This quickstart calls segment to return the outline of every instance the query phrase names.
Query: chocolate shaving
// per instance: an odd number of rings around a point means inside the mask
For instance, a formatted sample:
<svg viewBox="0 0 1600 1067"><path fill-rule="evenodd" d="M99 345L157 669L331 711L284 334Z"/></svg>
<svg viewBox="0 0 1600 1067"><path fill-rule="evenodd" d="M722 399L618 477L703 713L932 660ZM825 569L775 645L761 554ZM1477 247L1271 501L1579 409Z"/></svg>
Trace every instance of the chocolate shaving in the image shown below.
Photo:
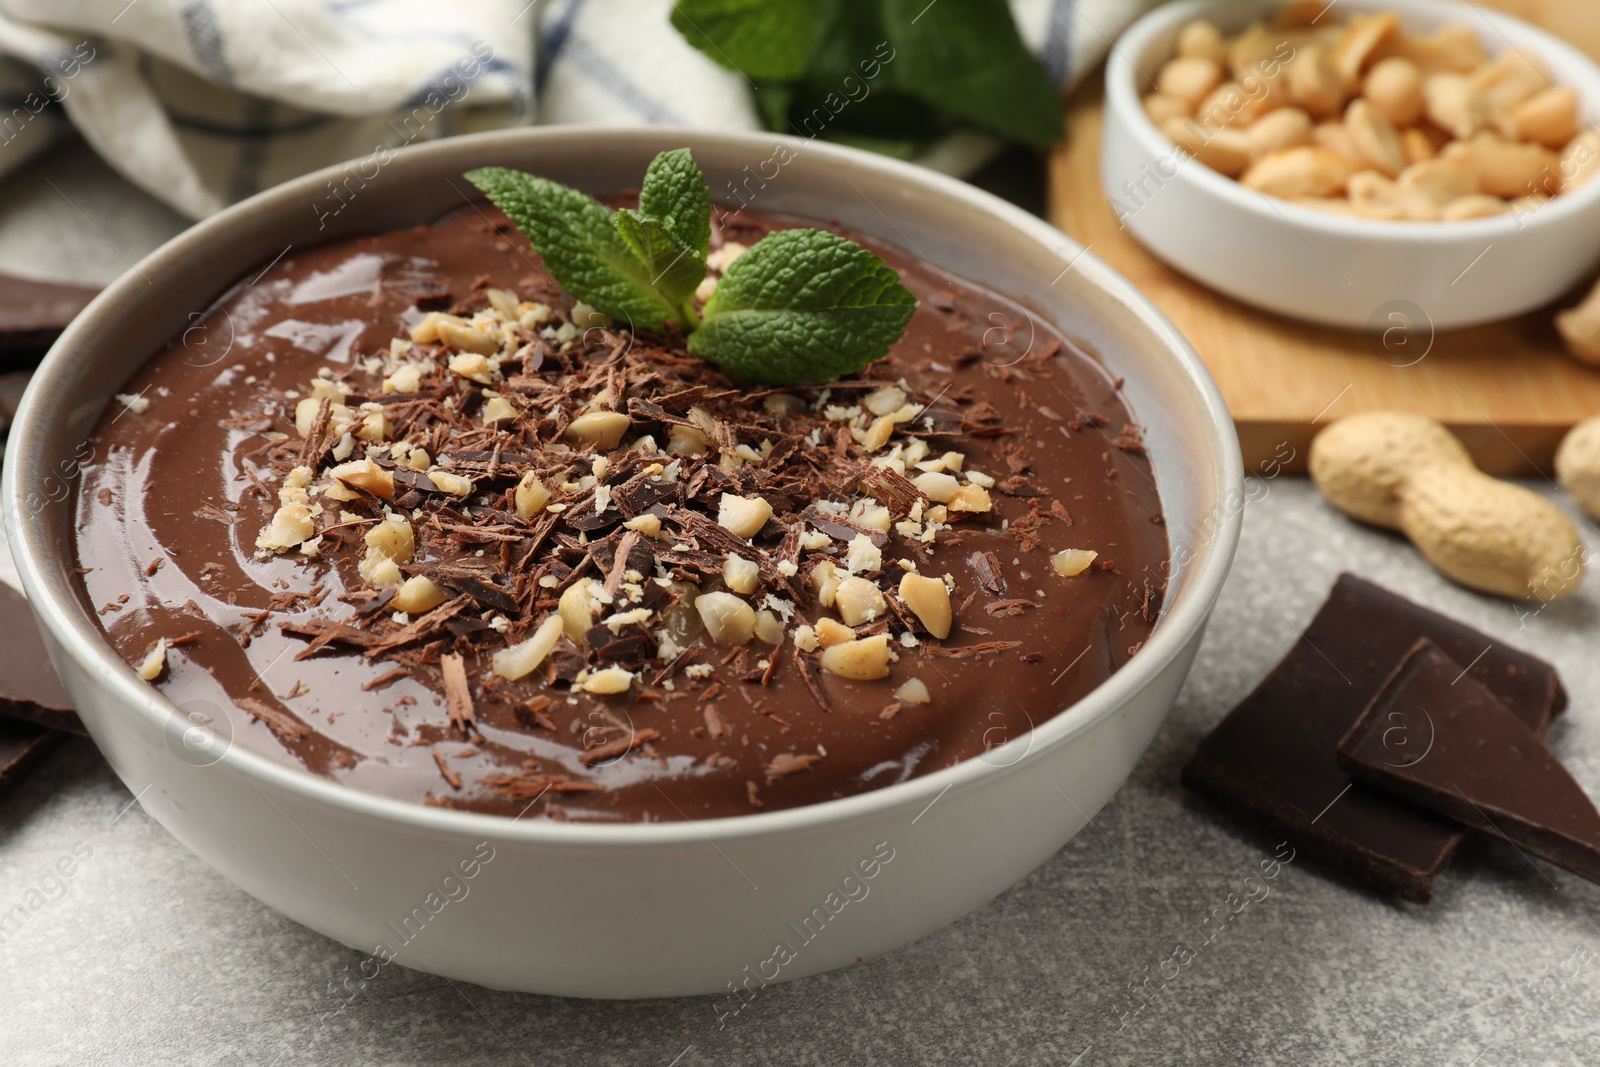
<svg viewBox="0 0 1600 1067"><path fill-rule="evenodd" d="M510 799L533 801L547 794L586 792L601 792L606 788L600 783L575 780L565 776L540 773L535 768L519 773L498 772L485 775L481 778L482 784Z"/></svg>
<svg viewBox="0 0 1600 1067"><path fill-rule="evenodd" d="M797 656L795 662L803 682L811 695L820 708L825 712L832 712L816 676L817 669L812 660L804 656Z"/></svg>
<svg viewBox="0 0 1600 1067"><path fill-rule="evenodd" d="M288 745L298 742L312 733L312 728L288 712L253 697L244 696L234 698L235 705L248 713L253 720L264 723L282 744Z"/></svg>
<svg viewBox="0 0 1600 1067"><path fill-rule="evenodd" d="M660 732L652 728L631 731L628 735L602 744L583 753L578 757L582 762L590 766L627 753L637 746L661 738Z"/></svg>
<svg viewBox="0 0 1600 1067"><path fill-rule="evenodd" d="M548 696L540 695L529 699L516 707L515 712L519 720L553 732L558 728L546 713L548 708L553 704L553 700Z"/></svg>
<svg viewBox="0 0 1600 1067"><path fill-rule="evenodd" d="M294 656L296 661L308 659L329 644L335 642L369 649L381 640L374 635L344 623L304 623L291 620L278 623L283 633L312 639L309 645Z"/></svg>
<svg viewBox="0 0 1600 1067"><path fill-rule="evenodd" d="M898 521L906 518L917 503L927 501L925 496L910 480L887 467L867 463L859 472L858 479L861 489L889 509L894 520Z"/></svg>
<svg viewBox="0 0 1600 1067"><path fill-rule="evenodd" d="M993 552L975 551L968 558L969 565L973 570L980 585L984 590L994 595L999 595L1006 591L1006 584L999 561Z"/></svg>
<svg viewBox="0 0 1600 1067"><path fill-rule="evenodd" d="M361 687L363 691L374 691L382 689L402 678L409 677L411 672L403 668L397 668L380 675L366 682Z"/></svg>
<svg viewBox="0 0 1600 1067"><path fill-rule="evenodd" d="M462 595L443 604L398 630L370 644L364 655L371 658L386 654L411 643L433 635L443 628L446 622L465 609L471 600L468 596Z"/></svg>
<svg viewBox="0 0 1600 1067"><path fill-rule="evenodd" d="M436 749L432 749L432 756L441 774L453 789L458 790L462 787L462 781L459 775L449 767L443 755Z"/></svg>
<svg viewBox="0 0 1600 1067"><path fill-rule="evenodd" d="M855 524L843 516L829 515L812 506L801 513L800 518L810 527L828 536L834 540L847 544L857 536L866 535L874 546L881 548L888 543L888 535L880 531Z"/></svg>
<svg viewBox="0 0 1600 1067"><path fill-rule="evenodd" d="M725 721L713 706L707 705L703 709L703 716L709 736L713 738L719 738L725 736L731 732Z"/></svg>
<svg viewBox="0 0 1600 1067"><path fill-rule="evenodd" d="M954 659L964 659L995 654L1022 646L1022 641L990 641L972 645L953 647L935 646L930 643L926 648L926 653L931 656Z"/></svg>
<svg viewBox="0 0 1600 1067"><path fill-rule="evenodd" d="M440 657L440 666L447 703L447 710L451 724L466 733L469 727L476 725L475 709L463 657L455 653L446 653Z"/></svg>
<svg viewBox="0 0 1600 1067"><path fill-rule="evenodd" d="M823 757L813 754L797 755L793 753L781 753L773 758L765 769L768 785L780 778L809 769L811 765L819 761Z"/></svg>
<svg viewBox="0 0 1600 1067"><path fill-rule="evenodd" d="M517 602L509 592L457 567L440 566L421 572L440 585L446 586L484 606L512 617L519 615L521 610Z"/></svg>

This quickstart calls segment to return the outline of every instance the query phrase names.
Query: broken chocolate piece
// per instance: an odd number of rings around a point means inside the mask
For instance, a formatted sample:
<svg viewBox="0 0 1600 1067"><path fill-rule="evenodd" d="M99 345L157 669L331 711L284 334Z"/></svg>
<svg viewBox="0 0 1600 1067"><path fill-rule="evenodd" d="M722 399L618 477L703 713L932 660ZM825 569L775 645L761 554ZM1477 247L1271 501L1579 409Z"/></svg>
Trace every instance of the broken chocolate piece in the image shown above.
<svg viewBox="0 0 1600 1067"><path fill-rule="evenodd" d="M1499 837L1590 880L1600 883L1600 811L1533 730L1426 638L1415 645L1339 745L1339 765L1355 777L1465 825Z"/></svg>
<svg viewBox="0 0 1600 1067"><path fill-rule="evenodd" d="M0 790L15 783L19 776L57 744L65 735L60 732L28 723L0 720Z"/></svg>
<svg viewBox="0 0 1600 1067"><path fill-rule="evenodd" d="M98 292L95 288L0 275L0 355L11 357L42 354L61 332Z"/></svg>
<svg viewBox="0 0 1600 1067"><path fill-rule="evenodd" d="M1466 835L1459 826L1354 781L1338 764L1336 748L1399 661L1418 639L1426 636L1508 706L1529 729L1542 735L1552 715L1565 707L1566 697L1553 666L1347 573L1340 578L1305 632L1271 674L1208 735L1183 771L1184 785L1287 836L1293 845L1377 889L1423 904L1431 898L1432 883Z"/></svg>
<svg viewBox="0 0 1600 1067"><path fill-rule="evenodd" d="M25 598L5 584L0 583L0 613L16 622L9 627L6 640L0 648L0 717L19 720L80 734L87 734L56 674Z"/></svg>

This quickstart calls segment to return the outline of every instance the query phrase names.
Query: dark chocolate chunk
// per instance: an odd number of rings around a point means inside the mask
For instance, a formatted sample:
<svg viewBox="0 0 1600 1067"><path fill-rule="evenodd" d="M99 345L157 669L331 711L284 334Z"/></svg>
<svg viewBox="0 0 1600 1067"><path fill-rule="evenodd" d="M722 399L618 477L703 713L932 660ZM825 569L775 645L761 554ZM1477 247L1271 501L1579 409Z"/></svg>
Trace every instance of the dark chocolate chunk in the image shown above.
<svg viewBox="0 0 1600 1067"><path fill-rule="evenodd" d="M99 291L94 288L28 279L0 274L0 354L11 356L41 354Z"/></svg>
<svg viewBox="0 0 1600 1067"><path fill-rule="evenodd" d="M30 766L57 744L65 735L60 732L29 723L0 720L0 789L10 786Z"/></svg>
<svg viewBox="0 0 1600 1067"><path fill-rule="evenodd" d="M1377 889L1423 904L1431 898L1432 883L1466 835L1453 823L1356 782L1338 765L1336 748L1402 658L1418 639L1426 636L1508 706L1529 729L1542 735L1552 715L1565 707L1566 695L1552 665L1347 573L1341 576L1311 624L1274 671L1209 734L1183 772L1184 785L1238 812L1266 823L1296 846Z"/></svg>
<svg viewBox="0 0 1600 1067"><path fill-rule="evenodd" d="M1433 643L1424 639L1416 644L1339 745L1339 765L1353 776L1472 828L1493 834L1593 881L1600 882L1600 811L1534 731Z"/></svg>
<svg viewBox="0 0 1600 1067"><path fill-rule="evenodd" d="M0 583L0 611L6 619L14 620L0 646L0 717L24 721L81 734L87 734L50 661L26 599L7 585Z"/></svg>

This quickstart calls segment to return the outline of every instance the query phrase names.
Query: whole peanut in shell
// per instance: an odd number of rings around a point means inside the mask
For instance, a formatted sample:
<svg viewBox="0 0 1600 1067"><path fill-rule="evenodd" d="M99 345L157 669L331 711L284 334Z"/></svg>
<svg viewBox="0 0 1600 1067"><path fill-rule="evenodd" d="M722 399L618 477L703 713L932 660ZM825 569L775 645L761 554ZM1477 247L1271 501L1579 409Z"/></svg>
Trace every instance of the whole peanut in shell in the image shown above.
<svg viewBox="0 0 1600 1067"><path fill-rule="evenodd" d="M1356 519L1402 531L1428 560L1446 576L1468 587L1510 598L1548 600L1574 591L1582 580L1585 551L1575 527L1553 503L1524 488L1489 476L1476 469L1460 442L1437 422L1417 415L1379 411L1349 416L1328 426L1313 440L1309 459L1310 473L1317 487L1332 504Z"/></svg>

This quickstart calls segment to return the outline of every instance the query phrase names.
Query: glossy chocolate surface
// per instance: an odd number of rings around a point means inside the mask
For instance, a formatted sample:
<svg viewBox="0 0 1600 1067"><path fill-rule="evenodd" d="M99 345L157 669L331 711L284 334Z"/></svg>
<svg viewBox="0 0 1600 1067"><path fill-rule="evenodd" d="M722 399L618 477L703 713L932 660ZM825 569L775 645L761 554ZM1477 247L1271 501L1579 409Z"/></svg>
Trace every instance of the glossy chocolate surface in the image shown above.
<svg viewBox="0 0 1600 1067"><path fill-rule="evenodd" d="M456 639L473 688L476 727L451 725L439 671L429 662L405 671L335 643L304 660L308 638L283 630L361 620L360 537L329 541L319 558L255 558L255 539L278 503L262 451L270 431L294 436L294 396L325 366L362 394L377 394L377 378L359 367L423 317L419 306L482 305L482 281L566 313L572 302L544 273L526 241L489 210L466 209L433 225L292 251L257 280L234 288L191 330L159 352L119 390L151 401L143 414L115 405L104 414L79 491L78 550L86 601L123 657L136 664L158 637L178 640L156 685L185 712L215 722L236 742L360 789L415 801L536 818L643 821L726 816L792 807L871 790L981 755L1069 707L1129 660L1149 634L1159 611L1168 547L1152 472L1118 388L1103 369L1022 308L895 249L873 243L920 301L906 336L866 374L876 383L902 381L928 410L964 413L992 404L991 434L939 437L932 451L957 450L998 481L990 514L957 523L916 560L922 573L953 576L957 626L945 642L892 643L899 657L886 681L853 682L810 668L816 692L797 667L795 647L759 644L740 653L702 643L664 679L650 669L625 697L594 697L534 674L512 684L488 677L488 655L506 640L483 626L497 612L476 606L462 618L476 629ZM1053 572L1049 556L1068 547L1098 551L1095 567L1072 579ZM726 220L722 237L749 243L795 219ZM892 591L891 561L918 551L890 534L881 586ZM895 689L914 676L928 686L929 703L898 702ZM597 746L647 738L616 759L582 758ZM478 558L514 571L521 542ZM794 623L831 613L801 601ZM505 508L504 490L471 503ZM596 359L620 341L606 333ZM694 663L710 666L703 678L685 672ZM815 403L819 389L791 392Z"/></svg>

